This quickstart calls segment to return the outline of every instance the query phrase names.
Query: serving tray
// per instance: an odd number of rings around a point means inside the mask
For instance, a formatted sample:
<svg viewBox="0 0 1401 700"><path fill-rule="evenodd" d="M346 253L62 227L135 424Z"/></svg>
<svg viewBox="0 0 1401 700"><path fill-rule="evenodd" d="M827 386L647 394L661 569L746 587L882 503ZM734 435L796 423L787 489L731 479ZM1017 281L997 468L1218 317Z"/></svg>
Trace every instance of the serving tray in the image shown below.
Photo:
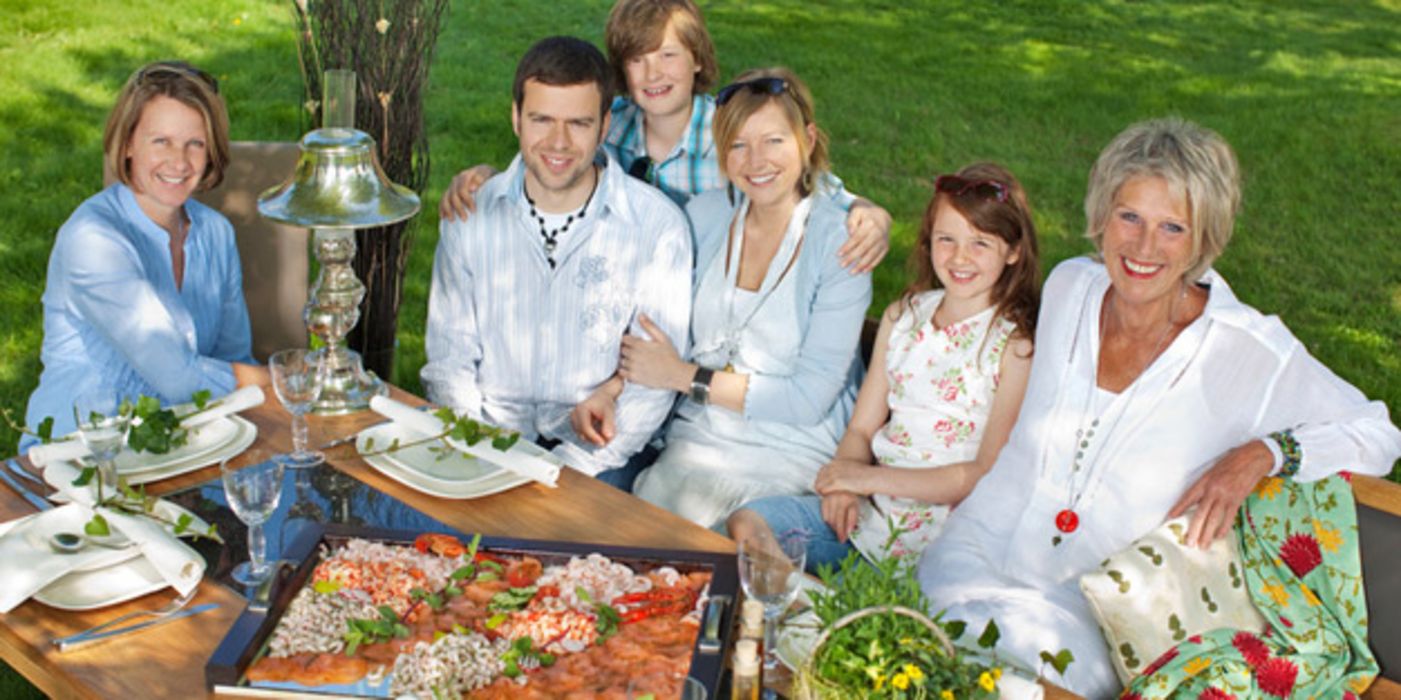
<svg viewBox="0 0 1401 700"><path fill-rule="evenodd" d="M206 665L206 684L215 694L254 697L375 697L346 691L344 686L323 690L311 685L293 689L253 687L246 680L246 671L264 650L281 617L296 595L308 582L320 559L322 547L333 549L353 538L411 547L421 532L370 528L350 525L316 524L304 529L295 542L284 550L284 559L292 561L295 568L283 569L284 578L266 609L250 605L228 632ZM735 601L738 585L737 567L732 555L684 550L663 550L482 536L479 551L508 555L531 555L547 566L565 563L572 557L598 553L641 572L668 565L683 573L699 571L710 572L709 597L723 596ZM699 635L692 648L689 676L704 684L710 697L715 697L732 628L733 606L707 606L706 614L719 614L719 647L702 644L704 635ZM468 541L472 536L445 529L438 531ZM702 631L709 627L708 620L701 620Z"/></svg>

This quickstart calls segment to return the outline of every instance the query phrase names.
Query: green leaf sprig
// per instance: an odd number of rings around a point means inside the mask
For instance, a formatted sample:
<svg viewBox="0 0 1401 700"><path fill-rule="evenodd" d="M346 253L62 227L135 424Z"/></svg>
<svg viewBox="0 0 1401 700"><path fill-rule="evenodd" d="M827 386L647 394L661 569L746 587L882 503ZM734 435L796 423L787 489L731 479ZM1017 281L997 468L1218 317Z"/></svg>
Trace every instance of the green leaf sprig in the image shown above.
<svg viewBox="0 0 1401 700"><path fill-rule="evenodd" d="M342 637L346 645L345 656L351 656L362 645L372 644L394 638L407 638L411 631L400 619L393 609L387 605L382 605L377 608L380 617L366 619L354 618L347 620L347 630Z"/></svg>
<svg viewBox="0 0 1401 700"><path fill-rule="evenodd" d="M503 675L509 678L519 677L523 672L522 663L529 659L533 659L541 666L550 666L556 661L555 656L541 649L535 649L533 639L528 636L523 636L514 640L509 649L500 657L504 664Z"/></svg>
<svg viewBox="0 0 1401 700"><path fill-rule="evenodd" d="M443 430L437 434L419 439L403 442L396 438L385 449L376 449L373 439L367 439L363 456L380 455L427 443L441 443L431 448L439 461L455 453L463 454L450 445L449 439L459 440L469 446L475 446L484 440L489 440L493 449L505 453L520 440L519 432L477 421L467 416L454 413L449 407L436 409L432 414L442 422ZM471 455L462 454L469 459L473 459Z"/></svg>

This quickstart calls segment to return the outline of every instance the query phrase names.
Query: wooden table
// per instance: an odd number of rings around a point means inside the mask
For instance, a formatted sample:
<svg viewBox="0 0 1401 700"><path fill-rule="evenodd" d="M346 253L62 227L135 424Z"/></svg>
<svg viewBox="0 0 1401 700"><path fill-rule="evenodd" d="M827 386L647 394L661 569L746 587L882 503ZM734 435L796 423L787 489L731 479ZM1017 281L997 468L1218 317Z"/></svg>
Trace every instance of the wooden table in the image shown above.
<svg viewBox="0 0 1401 700"><path fill-rule="evenodd" d="M60 654L49 644L53 637L74 633L124 613L154 607L173 597L169 589L121 605L88 612L64 612L29 601L0 618L0 657L51 698L191 698L208 696L204 679L204 664L246 605L242 596L216 583L204 581L193 604L212 602L222 604L217 610L165 625L151 633L137 633L123 639ZM573 470L564 469L556 489L533 484L488 497L466 501L443 499L421 494L379 474L358 457L352 443L328 451L326 460L338 469L463 532L523 538L659 548L734 552L734 542ZM270 394L267 403L241 414L259 427L257 444L281 451L290 451L290 417ZM346 417L310 417L310 444L315 445L355 432L383 418L366 410ZM151 493L162 494L207 481L219 474L215 465L149 486ZM33 512L33 508L6 486L0 489L0 522ZM394 398L416 405L423 401L395 389Z"/></svg>

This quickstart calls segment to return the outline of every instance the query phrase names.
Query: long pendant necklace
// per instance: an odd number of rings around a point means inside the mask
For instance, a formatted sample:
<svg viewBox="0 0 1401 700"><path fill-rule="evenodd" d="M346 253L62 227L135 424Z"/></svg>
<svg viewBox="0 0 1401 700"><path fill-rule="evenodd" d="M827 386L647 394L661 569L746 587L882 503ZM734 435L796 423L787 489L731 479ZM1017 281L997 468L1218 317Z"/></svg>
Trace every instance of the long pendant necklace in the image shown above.
<svg viewBox="0 0 1401 700"><path fill-rule="evenodd" d="M560 235L566 232L574 222L583 218L597 189L600 177L595 170L594 182L587 199L582 207L577 211L569 214L562 225L552 230L547 228L545 217L538 213L534 201L529 194L528 189L523 186L525 197L528 203L530 216L537 221L543 241L547 262L552 269L556 267L554 253L557 247L557 240Z"/></svg>
<svg viewBox="0 0 1401 700"><path fill-rule="evenodd" d="M1113 421L1104 431L1098 430L1108 408L1097 416L1090 418L1097 387L1098 362L1092 367L1096 377L1088 388L1076 435L1070 475L1070 494L1067 506L1056 513L1054 520L1055 529L1064 535L1070 535L1078 530L1081 518L1077 510L1093 479L1095 468L1104 452L1110 436L1115 433L1142 383L1142 376L1161 353L1172 333L1177 299L1186 295L1187 287L1183 285L1181 294L1170 303L1166 327L1158 339L1146 362L1137 371ZM1103 352L1106 323L1114 310L1114 298L1111 286L1103 320L1099 325L1099 352ZM1053 536L1052 545L1059 545L1063 538L1060 534ZM1085 459L1092 446L1094 454L1089 460ZM1099 440L1095 440L1097 432Z"/></svg>
<svg viewBox="0 0 1401 700"><path fill-rule="evenodd" d="M745 234L743 222L748 212L748 203L741 207L732 221L730 238L726 254L725 287L727 305L725 330L721 344L726 361L722 371L734 372L734 362L739 352L741 335L794 266L801 248L810 215L810 199L803 199L795 208L785 232L785 238L791 231L792 223L801 217L801 225L796 232L790 257L779 276L763 293L742 321L735 324L735 299L737 295L739 267Z"/></svg>

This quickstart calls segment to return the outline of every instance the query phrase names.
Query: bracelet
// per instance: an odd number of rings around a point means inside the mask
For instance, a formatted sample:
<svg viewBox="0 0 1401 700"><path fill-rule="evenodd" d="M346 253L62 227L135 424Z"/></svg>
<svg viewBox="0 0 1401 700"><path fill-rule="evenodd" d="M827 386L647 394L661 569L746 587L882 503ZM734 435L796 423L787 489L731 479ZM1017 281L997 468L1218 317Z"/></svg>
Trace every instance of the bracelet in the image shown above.
<svg viewBox="0 0 1401 700"><path fill-rule="evenodd" d="M1283 457L1283 462L1277 475L1285 477L1292 477L1297 474L1302 462L1302 448L1293 434L1292 429L1286 429L1271 433L1267 436L1276 442Z"/></svg>

